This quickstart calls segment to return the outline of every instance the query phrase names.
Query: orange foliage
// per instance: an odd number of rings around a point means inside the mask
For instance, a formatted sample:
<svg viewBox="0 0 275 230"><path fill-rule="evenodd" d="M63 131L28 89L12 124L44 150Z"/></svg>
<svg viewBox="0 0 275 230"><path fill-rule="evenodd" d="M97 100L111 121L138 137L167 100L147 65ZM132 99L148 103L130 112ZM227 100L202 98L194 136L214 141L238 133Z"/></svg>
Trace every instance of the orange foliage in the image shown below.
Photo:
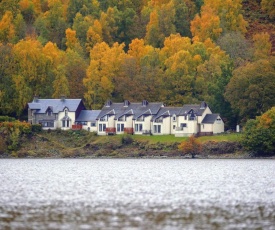
<svg viewBox="0 0 275 230"><path fill-rule="evenodd" d="M200 153L202 149L202 146L200 142L199 143L193 134L191 137L189 137L187 141L183 141L178 147L183 153L184 154L191 154L193 159L194 157L194 156Z"/></svg>

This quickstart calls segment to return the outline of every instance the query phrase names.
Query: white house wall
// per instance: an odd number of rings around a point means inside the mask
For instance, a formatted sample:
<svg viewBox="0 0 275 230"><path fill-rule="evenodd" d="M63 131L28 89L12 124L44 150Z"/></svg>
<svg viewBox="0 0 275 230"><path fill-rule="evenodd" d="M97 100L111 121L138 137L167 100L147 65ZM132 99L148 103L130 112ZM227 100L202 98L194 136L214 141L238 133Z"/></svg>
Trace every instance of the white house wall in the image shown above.
<svg viewBox="0 0 275 230"><path fill-rule="evenodd" d="M65 111L61 111L63 112L59 112L58 117L57 126L55 127L60 128L63 130L67 130L71 129L73 124L75 124L75 112L72 112L68 111L68 116L70 119L69 127L62 127L62 120L65 116Z"/></svg>
<svg viewBox="0 0 275 230"><path fill-rule="evenodd" d="M165 134L163 135L171 134L171 132L170 127L171 129L170 122L171 124L170 119L170 117L163 118L163 120L161 123L157 122L152 122L152 131L154 135L161 135ZM161 133L155 133L154 130L154 125L160 125L161 127Z"/></svg>
<svg viewBox="0 0 275 230"><path fill-rule="evenodd" d="M202 124L201 127L201 132L213 132L213 124Z"/></svg>
<svg viewBox="0 0 275 230"><path fill-rule="evenodd" d="M224 123L221 119L221 121L215 121L215 123L213 125L213 132L214 134L223 133L224 131Z"/></svg>

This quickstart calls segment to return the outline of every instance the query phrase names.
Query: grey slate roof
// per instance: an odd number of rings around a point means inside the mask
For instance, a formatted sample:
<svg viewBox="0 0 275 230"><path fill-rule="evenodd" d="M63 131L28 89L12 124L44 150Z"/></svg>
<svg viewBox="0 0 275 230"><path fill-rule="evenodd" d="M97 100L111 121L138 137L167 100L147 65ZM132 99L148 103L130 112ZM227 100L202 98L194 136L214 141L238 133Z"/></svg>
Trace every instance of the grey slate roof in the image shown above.
<svg viewBox="0 0 275 230"><path fill-rule="evenodd" d="M82 110L78 117L77 117L76 121L96 121L97 116L98 116L101 111L102 110Z"/></svg>
<svg viewBox="0 0 275 230"><path fill-rule="evenodd" d="M59 112L64 110L65 106L71 112L75 112L80 104L82 100L80 99L36 99L36 100L30 103L28 103L29 108L37 110L36 113L45 113L49 107L53 110L53 113L59 113Z"/></svg>
<svg viewBox="0 0 275 230"><path fill-rule="evenodd" d="M192 108L194 112L197 116L201 116L205 110L207 108L205 107L200 106L202 105L198 105L186 104L188 105L183 105L182 109L179 115L184 115L188 114L188 111L189 113Z"/></svg>
<svg viewBox="0 0 275 230"><path fill-rule="evenodd" d="M182 107L162 107L159 111L153 118L153 120L158 118L162 116L171 116L176 115L177 117L180 113L182 109Z"/></svg>
<svg viewBox="0 0 275 230"><path fill-rule="evenodd" d="M218 114L207 114L204 118L201 123L204 124L214 124L214 123L218 117L220 115Z"/></svg>
<svg viewBox="0 0 275 230"><path fill-rule="evenodd" d="M159 109L163 106L163 102L148 103L145 105L142 104L142 102L138 103L133 103L129 102L126 107L124 103L112 103L108 105L103 107L100 113L97 118L98 119L108 114L115 115L115 119L117 119L122 116L125 115L134 115L133 119L135 119L141 116L142 115L154 115L158 113Z"/></svg>

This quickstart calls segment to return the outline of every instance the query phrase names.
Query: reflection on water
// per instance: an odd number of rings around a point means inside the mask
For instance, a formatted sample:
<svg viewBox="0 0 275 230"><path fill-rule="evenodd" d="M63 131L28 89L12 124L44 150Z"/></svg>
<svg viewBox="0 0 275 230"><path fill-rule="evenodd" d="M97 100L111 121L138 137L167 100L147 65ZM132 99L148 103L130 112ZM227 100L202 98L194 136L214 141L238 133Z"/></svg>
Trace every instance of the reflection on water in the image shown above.
<svg viewBox="0 0 275 230"><path fill-rule="evenodd" d="M275 160L217 160L169 159L62 159L37 159L15 160L0 160L0 229L184 229L275 229Z"/></svg>

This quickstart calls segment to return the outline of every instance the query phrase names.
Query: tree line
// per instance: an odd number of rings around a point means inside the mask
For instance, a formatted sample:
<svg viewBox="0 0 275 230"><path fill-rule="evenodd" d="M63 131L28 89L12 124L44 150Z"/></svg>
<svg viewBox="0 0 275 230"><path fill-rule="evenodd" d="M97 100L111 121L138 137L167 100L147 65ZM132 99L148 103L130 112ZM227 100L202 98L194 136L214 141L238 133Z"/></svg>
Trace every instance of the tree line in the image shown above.
<svg viewBox="0 0 275 230"><path fill-rule="evenodd" d="M100 109L107 99L138 101L145 99L149 101L163 101L166 105L177 106L188 103L197 103L203 100L207 101L214 112L220 112L229 127L261 114L275 105L275 60L271 53L270 35L266 33L255 34L251 40L246 38L248 22L244 20L241 0L145 0L141 1L127 0L2 0L0 4L0 114L21 116L35 94L43 98L58 98L62 95L72 98L83 98L88 109ZM260 5L271 21L275 15L269 6L274 0L262 0Z"/></svg>

